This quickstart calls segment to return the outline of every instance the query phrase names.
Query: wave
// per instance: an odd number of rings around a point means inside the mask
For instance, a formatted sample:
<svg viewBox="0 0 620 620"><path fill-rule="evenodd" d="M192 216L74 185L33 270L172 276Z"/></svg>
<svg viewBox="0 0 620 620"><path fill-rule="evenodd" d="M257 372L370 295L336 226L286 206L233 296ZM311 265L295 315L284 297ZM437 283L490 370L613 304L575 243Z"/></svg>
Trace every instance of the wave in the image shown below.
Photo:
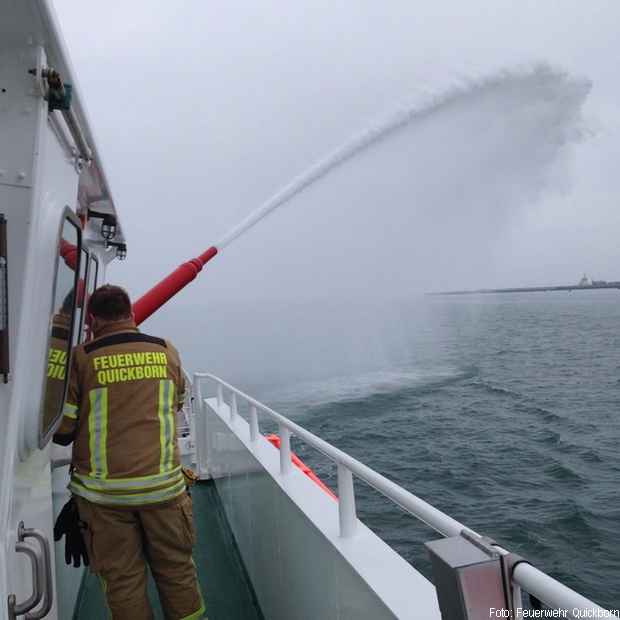
<svg viewBox="0 0 620 620"><path fill-rule="evenodd" d="M548 422L553 422L563 420L563 418L557 414L553 412L548 409L534 405L519 405L518 408L526 413L530 413L534 414Z"/></svg>
<svg viewBox="0 0 620 620"><path fill-rule="evenodd" d="M598 518L593 512L574 502L567 502L564 510L555 512L542 521L544 526L552 529L562 537L571 540L576 538L587 539L590 544L595 544L599 537L599 531L596 525Z"/></svg>
<svg viewBox="0 0 620 620"><path fill-rule="evenodd" d="M580 455L583 460L591 463L595 463L599 464L604 462L603 459L597 451L591 448L581 448Z"/></svg>
<svg viewBox="0 0 620 620"><path fill-rule="evenodd" d="M541 406L529 403L527 395L518 391L496 385L484 380L478 380L472 383L472 385L481 389L489 394L506 398L514 402L513 407L520 412L532 415L547 422L563 421L565 419L556 413Z"/></svg>
<svg viewBox="0 0 620 620"><path fill-rule="evenodd" d="M524 398L524 395L520 393L501 386L497 386L492 384L487 381L483 380L480 380L473 382L473 386L481 388L488 393L495 394L511 398L516 400Z"/></svg>
<svg viewBox="0 0 620 620"><path fill-rule="evenodd" d="M559 432L546 428L527 428L524 432L525 437L531 440L534 440L552 447L557 447L561 445L561 436Z"/></svg>
<svg viewBox="0 0 620 620"><path fill-rule="evenodd" d="M554 459L544 468L544 472L557 481L571 483L580 485L582 484L586 484L587 480L576 471L569 466Z"/></svg>

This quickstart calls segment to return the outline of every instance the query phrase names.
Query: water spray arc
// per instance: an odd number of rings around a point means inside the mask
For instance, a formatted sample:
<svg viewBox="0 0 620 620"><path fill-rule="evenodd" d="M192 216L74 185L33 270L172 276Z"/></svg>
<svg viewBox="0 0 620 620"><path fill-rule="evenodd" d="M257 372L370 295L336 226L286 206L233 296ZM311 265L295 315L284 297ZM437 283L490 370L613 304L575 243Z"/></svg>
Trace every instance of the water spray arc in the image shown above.
<svg viewBox="0 0 620 620"><path fill-rule="evenodd" d="M207 262L279 207L283 205L338 167L373 145L412 122L423 114L427 114L442 103L435 102L435 106L422 108L418 106L400 111L384 122L352 138L342 146L310 167L306 172L294 179L222 237L217 243L210 247L201 255L183 264L156 285L135 302L133 309L137 325L140 324L195 278Z"/></svg>
<svg viewBox="0 0 620 620"><path fill-rule="evenodd" d="M403 108L383 121L356 135L313 165L302 174L296 177L229 231L213 245L200 255L180 266L135 302L134 309L137 324L141 323L196 277L206 263L278 208L286 204L306 189L358 155L399 131L416 122L423 121L438 112L460 102L505 87L518 91L518 87L530 82L535 90L535 97L545 100L564 97L571 109L577 109L590 88L588 84L572 80L565 75L545 66L540 66L527 71L514 73L506 72L450 89L435 96L428 97L423 104L418 103Z"/></svg>

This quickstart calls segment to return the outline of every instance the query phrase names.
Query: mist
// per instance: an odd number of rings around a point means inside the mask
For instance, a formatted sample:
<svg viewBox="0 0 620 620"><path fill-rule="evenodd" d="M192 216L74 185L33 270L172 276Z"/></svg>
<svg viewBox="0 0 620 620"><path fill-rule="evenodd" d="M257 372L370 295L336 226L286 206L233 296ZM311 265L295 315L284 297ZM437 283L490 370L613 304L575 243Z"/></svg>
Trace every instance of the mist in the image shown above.
<svg viewBox="0 0 620 620"><path fill-rule="evenodd" d="M177 265L204 250L296 177L354 137L409 109L427 113L333 171L224 250L186 290L145 324L144 329L176 341L189 369L215 369L226 377L257 383L381 370L395 357L416 362L404 335L424 324L439 332L443 329L425 303L424 292L456 288L551 284L577 281L584 271L596 278L616 279L620 255L614 231L620 222L617 206L618 94L614 57L620 8L616 2L601 2L584 20L582 3L570 0L562 4L496 2L359 4L355 10L323 1L283 6L277 3L215 5L189 2L182 10L164 2L88 6L71 0L55 0L128 240L128 261L111 265L107 279L125 286L135 299ZM84 24L100 24L95 38Z"/></svg>

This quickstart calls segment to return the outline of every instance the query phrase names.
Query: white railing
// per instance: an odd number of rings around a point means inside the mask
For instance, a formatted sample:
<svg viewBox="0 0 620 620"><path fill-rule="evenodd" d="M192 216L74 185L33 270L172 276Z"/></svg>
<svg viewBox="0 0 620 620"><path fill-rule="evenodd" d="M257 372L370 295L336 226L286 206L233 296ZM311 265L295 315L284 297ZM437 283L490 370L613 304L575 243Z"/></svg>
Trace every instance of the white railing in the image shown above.
<svg viewBox="0 0 620 620"><path fill-rule="evenodd" d="M277 424L280 438L280 475L287 476L292 469L290 441L292 435L323 454L337 465L338 501L340 536L346 538L352 537L355 533L357 523L353 474L361 479L408 513L426 524L441 535L448 537L460 535L464 532L476 537L480 535L372 469L214 375L207 373L195 373L193 383L194 397L202 412L203 401L201 382L206 379L215 382L218 413L223 414L223 404L228 404L229 418L232 424L239 415L239 398L250 407L250 442L256 443L260 437L258 411L262 412ZM522 562L516 565L512 575L512 583L515 601L521 601L521 589L531 594L551 608L567 609L570 617L612 617L609 612L526 562ZM206 435L205 416L200 414L195 420L197 460L199 470L206 470L206 458L204 440ZM599 615L578 615L582 611L599 612ZM230 395L230 403L225 403L225 391ZM507 554L507 550L497 547L500 553Z"/></svg>

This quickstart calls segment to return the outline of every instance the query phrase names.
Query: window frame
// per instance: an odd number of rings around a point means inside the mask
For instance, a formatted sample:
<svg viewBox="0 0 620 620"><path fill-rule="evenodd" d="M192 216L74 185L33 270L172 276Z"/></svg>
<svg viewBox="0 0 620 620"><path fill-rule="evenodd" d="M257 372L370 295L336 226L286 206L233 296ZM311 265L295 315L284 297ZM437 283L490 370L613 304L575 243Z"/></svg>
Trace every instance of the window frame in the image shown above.
<svg viewBox="0 0 620 620"><path fill-rule="evenodd" d="M9 334L10 328L9 305L8 276L8 224L7 219L4 213L0 213L0 261L2 261L0 272L2 276L0 279L0 285L3 289L0 295L3 299L3 306L0 310L1 313L5 315L6 323L3 329L0 324L0 373L3 377L3 382L8 384L10 369L10 338Z"/></svg>
<svg viewBox="0 0 620 620"><path fill-rule="evenodd" d="M92 339L92 333L86 329L87 325L86 323L87 315L87 301L97 288L99 269L99 259L94 252L90 251L89 254L89 261L86 275L85 292L85 304L81 328L81 337L86 341L87 334ZM90 290L90 284L91 272L94 268L94 277L92 290Z"/></svg>
<svg viewBox="0 0 620 620"><path fill-rule="evenodd" d="M90 253L90 259L88 271L90 274L90 269L93 263L95 263L95 276L93 292L97 289L100 263L98 256L94 253Z"/></svg>
<svg viewBox="0 0 620 620"><path fill-rule="evenodd" d="M86 246L82 246L80 251L82 259L85 260L84 283L82 306L80 313L79 325L77 325L78 335L76 346L84 342L84 328L86 307L85 307L90 264L90 258L91 254L89 250ZM76 311L79 310L76 304ZM79 268L83 267L80 263Z"/></svg>
<svg viewBox="0 0 620 620"><path fill-rule="evenodd" d="M74 295L72 307L68 343L69 343L62 396L59 402L58 410L49 424L48 430L43 428L45 417L45 400L47 389L47 371L44 372L38 415L38 443L39 449L43 449L51 439L61 421L68 388L73 349L73 337L75 328L77 301L77 295ZM82 232L81 223L79 219L69 206L65 206L61 216L56 237L56 256L48 317L53 317L60 262L62 258L58 252L63 233L64 226L67 221L74 226L77 232L77 262L74 270L73 287L74 292L78 284L82 253ZM47 357L50 346L52 330L51 324L47 334L45 350L46 354L45 366L47 370Z"/></svg>

